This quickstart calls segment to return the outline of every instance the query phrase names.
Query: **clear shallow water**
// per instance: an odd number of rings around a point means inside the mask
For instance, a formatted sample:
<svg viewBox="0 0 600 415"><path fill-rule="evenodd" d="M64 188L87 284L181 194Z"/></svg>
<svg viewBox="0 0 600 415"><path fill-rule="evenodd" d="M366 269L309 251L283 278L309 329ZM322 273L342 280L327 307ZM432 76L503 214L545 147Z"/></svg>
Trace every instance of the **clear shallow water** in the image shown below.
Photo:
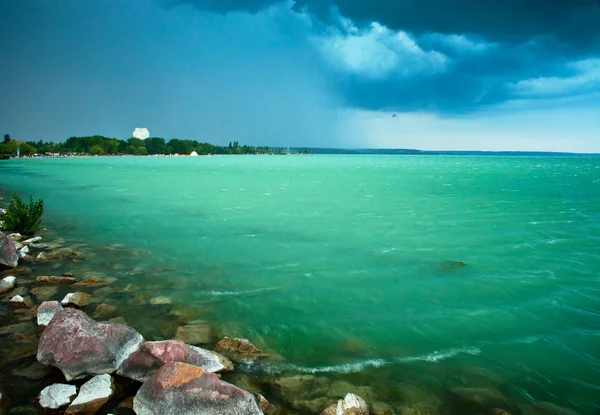
<svg viewBox="0 0 600 415"><path fill-rule="evenodd" d="M345 373L356 383L380 386L380 400L394 400L395 385L409 382L437 392L457 386L494 387L519 404L546 401L571 408L579 413L593 413L600 403L600 158L568 157L302 156L230 156L189 158L79 158L5 161L0 166L0 187L46 197L47 219L63 236L99 245L122 244L135 252L128 258L113 258L107 250L106 266L114 276L198 309L198 316L277 351L287 359L284 363L254 369L268 372ZM149 324L132 306L125 318L136 327ZM117 268L119 261L140 267L137 272ZM463 261L465 267L444 261Z"/></svg>

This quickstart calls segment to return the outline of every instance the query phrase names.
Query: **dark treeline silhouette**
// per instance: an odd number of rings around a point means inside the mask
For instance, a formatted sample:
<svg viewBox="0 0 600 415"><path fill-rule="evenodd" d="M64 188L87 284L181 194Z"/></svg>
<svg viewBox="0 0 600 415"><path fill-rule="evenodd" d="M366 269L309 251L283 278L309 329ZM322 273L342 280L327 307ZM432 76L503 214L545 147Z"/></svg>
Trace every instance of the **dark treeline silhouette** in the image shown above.
<svg viewBox="0 0 600 415"><path fill-rule="evenodd" d="M44 154L48 153L71 154L110 155L147 155L170 154L189 154L195 151L198 155L217 154L257 154L282 153L281 149L275 149L267 147L242 146L236 141L226 146L218 146L193 140L184 140L175 138L168 141L159 137L153 137L143 140L136 138L131 138L123 140L101 136L73 137L68 138L64 143L45 142L41 140L37 142L29 141L25 142L13 140L6 133L4 142L0 144L0 154L15 155L18 148L21 155Z"/></svg>

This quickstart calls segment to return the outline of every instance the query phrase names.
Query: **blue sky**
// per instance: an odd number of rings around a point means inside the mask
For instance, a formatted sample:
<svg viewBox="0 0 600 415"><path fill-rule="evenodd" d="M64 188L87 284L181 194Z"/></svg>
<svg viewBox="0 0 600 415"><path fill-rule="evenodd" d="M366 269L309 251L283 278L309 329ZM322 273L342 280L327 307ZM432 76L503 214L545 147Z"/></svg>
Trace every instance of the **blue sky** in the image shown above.
<svg viewBox="0 0 600 415"><path fill-rule="evenodd" d="M257 145L272 145L439 149L524 150L600 152L600 0L330 0L267 1L263 0L0 0L0 65L0 127L15 139L60 141L74 135L98 134L128 138L135 127L149 127L152 136L188 138L216 143L235 141Z"/></svg>

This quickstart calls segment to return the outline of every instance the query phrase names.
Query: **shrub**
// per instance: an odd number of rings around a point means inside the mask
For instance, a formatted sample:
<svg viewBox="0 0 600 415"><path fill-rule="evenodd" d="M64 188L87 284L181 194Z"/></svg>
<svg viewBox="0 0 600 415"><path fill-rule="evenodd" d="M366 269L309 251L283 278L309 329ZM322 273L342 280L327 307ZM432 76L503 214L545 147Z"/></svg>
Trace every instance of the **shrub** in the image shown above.
<svg viewBox="0 0 600 415"><path fill-rule="evenodd" d="M44 199L42 198L36 200L30 195L28 204L24 203L20 197L15 193L10 201L5 213L1 219L4 225L4 229L15 232L27 235L35 233L40 228L44 207Z"/></svg>

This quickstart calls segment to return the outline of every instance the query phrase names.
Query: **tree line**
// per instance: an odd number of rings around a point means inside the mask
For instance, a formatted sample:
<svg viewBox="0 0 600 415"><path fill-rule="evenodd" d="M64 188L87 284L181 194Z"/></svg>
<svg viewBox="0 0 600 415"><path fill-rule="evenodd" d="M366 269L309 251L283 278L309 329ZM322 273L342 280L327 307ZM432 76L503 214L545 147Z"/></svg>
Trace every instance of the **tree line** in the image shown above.
<svg viewBox="0 0 600 415"><path fill-rule="evenodd" d="M20 154L25 155L53 153L68 154L111 155L158 155L189 154L194 151L200 155L215 154L281 154L282 150L266 147L257 147L239 144L239 142L230 142L228 146L219 146L207 143L202 143L195 140L186 140L175 138L168 141L159 137L152 137L142 140L134 137L124 140L97 135L82 137L70 137L63 143L45 142L41 140L37 142L31 141L16 141L11 139L9 134L5 134L4 140L0 145L0 154L13 155L17 153L17 148L20 149Z"/></svg>

